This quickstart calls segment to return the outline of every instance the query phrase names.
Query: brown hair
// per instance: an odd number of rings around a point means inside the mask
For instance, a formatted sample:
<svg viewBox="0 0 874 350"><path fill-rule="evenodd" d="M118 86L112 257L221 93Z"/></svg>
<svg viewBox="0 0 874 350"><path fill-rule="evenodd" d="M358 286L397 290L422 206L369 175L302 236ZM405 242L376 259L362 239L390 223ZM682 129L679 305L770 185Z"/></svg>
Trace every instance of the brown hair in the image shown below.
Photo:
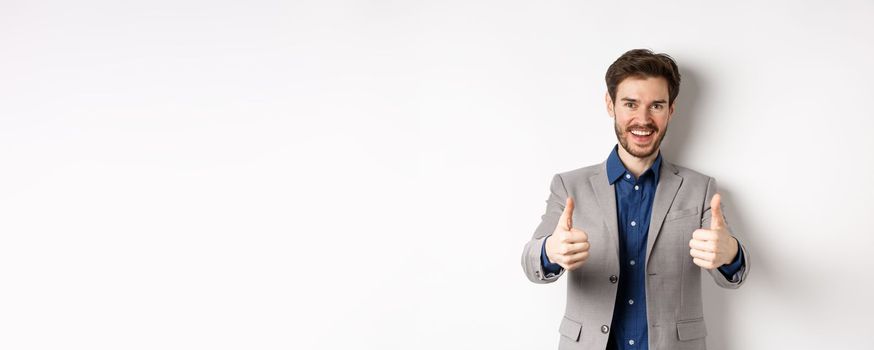
<svg viewBox="0 0 874 350"><path fill-rule="evenodd" d="M634 49L626 52L615 61L608 69L606 75L606 83L609 94L615 105L617 87L623 80L629 77L662 77L667 81L669 93L669 105L671 105L679 93L680 81L680 76L678 67L676 63L669 55L662 53L656 54L647 49Z"/></svg>

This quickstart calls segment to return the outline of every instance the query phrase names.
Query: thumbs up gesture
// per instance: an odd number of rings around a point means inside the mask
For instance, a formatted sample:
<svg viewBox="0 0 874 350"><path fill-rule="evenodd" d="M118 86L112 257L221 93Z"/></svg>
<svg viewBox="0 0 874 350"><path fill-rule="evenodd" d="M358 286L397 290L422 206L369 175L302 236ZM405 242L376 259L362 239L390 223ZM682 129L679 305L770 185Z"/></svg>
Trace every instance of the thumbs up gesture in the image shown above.
<svg viewBox="0 0 874 350"><path fill-rule="evenodd" d="M703 268L710 270L732 262L738 253L738 242L727 229L720 205L721 196L717 193L713 197L711 201L711 214L710 229L698 229L694 231L689 244L690 248L690 254L695 264Z"/></svg>
<svg viewBox="0 0 874 350"><path fill-rule="evenodd" d="M550 261L559 265L568 271L573 270L581 266L587 259L589 255L589 244L587 234L583 231L573 227L573 220L574 200L569 196L566 201L566 205L561 215L553 234L546 239L545 248L547 256Z"/></svg>

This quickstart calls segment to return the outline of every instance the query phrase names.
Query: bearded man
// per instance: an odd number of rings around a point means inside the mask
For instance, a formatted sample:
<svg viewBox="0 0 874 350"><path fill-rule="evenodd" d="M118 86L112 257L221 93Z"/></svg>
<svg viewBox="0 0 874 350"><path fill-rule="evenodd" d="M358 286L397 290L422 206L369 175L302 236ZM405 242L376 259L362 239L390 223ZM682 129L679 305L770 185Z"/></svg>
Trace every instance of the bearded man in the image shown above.
<svg viewBox="0 0 874 350"><path fill-rule="evenodd" d="M605 101L618 141L604 162L555 175L552 180L545 214L523 251L521 262L526 275L533 283L552 283L567 274L566 310L559 326L559 349L705 349L706 330L701 295L701 269L706 270L718 286L725 288L739 288L749 274L750 256L723 214L723 203L714 178L670 162L663 157L659 149L672 117L680 83L679 67L670 56L636 48L623 54L607 69Z"/></svg>

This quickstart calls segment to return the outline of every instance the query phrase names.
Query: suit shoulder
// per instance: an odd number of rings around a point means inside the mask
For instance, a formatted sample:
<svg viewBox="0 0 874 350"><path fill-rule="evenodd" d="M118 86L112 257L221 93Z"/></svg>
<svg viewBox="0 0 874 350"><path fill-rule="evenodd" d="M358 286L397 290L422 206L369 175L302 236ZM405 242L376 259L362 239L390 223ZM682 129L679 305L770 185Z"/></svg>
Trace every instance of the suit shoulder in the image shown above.
<svg viewBox="0 0 874 350"><path fill-rule="evenodd" d="M706 183L714 177L681 165L671 163L671 165L677 169L677 174L687 179L689 179Z"/></svg>
<svg viewBox="0 0 874 350"><path fill-rule="evenodd" d="M587 179L592 176L601 172L603 167L603 163L599 163L568 171L563 172L556 174L565 182L573 182L582 180Z"/></svg>

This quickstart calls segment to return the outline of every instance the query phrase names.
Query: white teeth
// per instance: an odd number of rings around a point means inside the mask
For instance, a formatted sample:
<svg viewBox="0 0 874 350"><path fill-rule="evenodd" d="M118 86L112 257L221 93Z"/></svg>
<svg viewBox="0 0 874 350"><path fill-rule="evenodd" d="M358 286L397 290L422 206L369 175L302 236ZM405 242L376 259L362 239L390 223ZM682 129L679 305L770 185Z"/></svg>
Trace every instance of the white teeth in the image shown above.
<svg viewBox="0 0 874 350"><path fill-rule="evenodd" d="M632 129L631 133L638 136L647 136L653 133L651 131L633 130Z"/></svg>

